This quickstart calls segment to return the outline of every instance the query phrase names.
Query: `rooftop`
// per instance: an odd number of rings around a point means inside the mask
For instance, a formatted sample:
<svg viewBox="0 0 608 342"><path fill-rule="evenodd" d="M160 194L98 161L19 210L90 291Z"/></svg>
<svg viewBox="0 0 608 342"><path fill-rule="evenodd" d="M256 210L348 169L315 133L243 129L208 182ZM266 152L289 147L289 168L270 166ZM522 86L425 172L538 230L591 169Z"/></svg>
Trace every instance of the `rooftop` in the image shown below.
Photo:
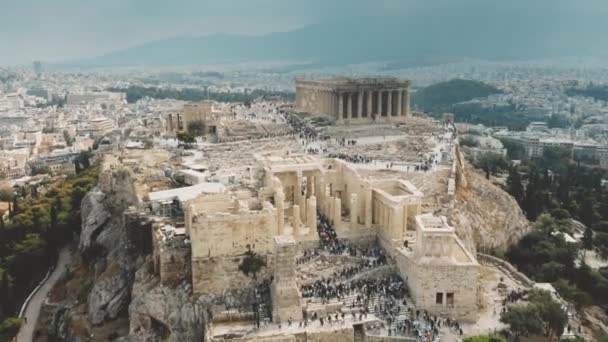
<svg viewBox="0 0 608 342"><path fill-rule="evenodd" d="M150 201L164 201L171 200L177 198L180 202L184 202L195 198L199 195L205 193L209 194L212 193L223 193L226 189L224 185L220 183L214 183L206 182L191 186L154 192L150 192L148 195Z"/></svg>

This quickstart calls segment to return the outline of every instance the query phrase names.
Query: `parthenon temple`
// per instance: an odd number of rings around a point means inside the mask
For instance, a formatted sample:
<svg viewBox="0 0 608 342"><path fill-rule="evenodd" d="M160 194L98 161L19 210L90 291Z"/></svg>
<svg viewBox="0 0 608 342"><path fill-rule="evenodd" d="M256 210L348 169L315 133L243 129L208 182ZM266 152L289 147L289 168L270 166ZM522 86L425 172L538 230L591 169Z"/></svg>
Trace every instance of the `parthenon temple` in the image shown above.
<svg viewBox="0 0 608 342"><path fill-rule="evenodd" d="M409 91L410 81L393 78L341 78L314 80L296 80L296 111L333 116L338 124L359 123L367 123L375 121L393 122L402 120L410 115L410 96Z"/></svg>

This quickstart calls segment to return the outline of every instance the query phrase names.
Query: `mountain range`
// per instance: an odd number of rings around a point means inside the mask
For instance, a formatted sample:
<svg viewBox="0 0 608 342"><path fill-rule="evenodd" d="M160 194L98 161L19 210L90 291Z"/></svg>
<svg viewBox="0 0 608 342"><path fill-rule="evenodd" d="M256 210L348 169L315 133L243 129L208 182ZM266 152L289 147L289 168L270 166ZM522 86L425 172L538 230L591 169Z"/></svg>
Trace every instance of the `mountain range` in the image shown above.
<svg viewBox="0 0 608 342"><path fill-rule="evenodd" d="M496 0L477 3L477 7L459 6L456 0L452 6L435 9L431 7L393 15L359 17L322 22L291 31L256 36L219 34L199 37L179 37L151 42L92 58L66 63L71 65L88 66L175 65L277 61L303 61L326 64L342 64L424 58L425 56L459 58L473 58L493 60L531 59L579 56L604 56L608 51L608 46L604 38L608 33L608 26L603 13L594 13L590 11L569 11L534 5L536 1L530 0L530 4L522 7L496 6Z"/></svg>

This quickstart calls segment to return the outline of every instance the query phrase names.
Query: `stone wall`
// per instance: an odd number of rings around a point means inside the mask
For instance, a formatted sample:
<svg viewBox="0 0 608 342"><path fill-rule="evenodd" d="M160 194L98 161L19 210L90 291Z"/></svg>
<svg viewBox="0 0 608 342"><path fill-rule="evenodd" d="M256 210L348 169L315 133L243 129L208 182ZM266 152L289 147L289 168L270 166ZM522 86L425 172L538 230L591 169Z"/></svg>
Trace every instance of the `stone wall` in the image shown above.
<svg viewBox="0 0 608 342"><path fill-rule="evenodd" d="M238 338L219 336L210 338L210 341L215 342L225 341L236 342L315 342L350 342L354 341L354 330L352 326L331 330L322 330L313 332L309 331L295 334L281 333L279 332L275 335L253 336L243 337ZM374 341L379 342L379 340Z"/></svg>
<svg viewBox="0 0 608 342"><path fill-rule="evenodd" d="M307 332L305 342L350 342L354 341L354 330L352 326L330 331Z"/></svg>
<svg viewBox="0 0 608 342"><path fill-rule="evenodd" d="M171 246L164 248L160 254L159 272L161 284L168 287L175 287L186 280L190 280L191 276L191 253L190 246L184 243L183 239L180 239Z"/></svg>
<svg viewBox="0 0 608 342"><path fill-rule="evenodd" d="M435 264L431 263L417 263L412 257L399 253L396 258L398 268L402 277L408 284L412 298L416 304L417 308L428 311L432 314L471 321L476 320L477 310L477 301L479 269L479 264L458 265L442 263ZM446 302L447 293L453 293L453 306L448 306ZM436 293L442 293L442 305L436 304Z"/></svg>
<svg viewBox="0 0 608 342"><path fill-rule="evenodd" d="M266 267L262 268L255 279L251 276L247 276L238 268L245 256L243 253L241 256L205 258L192 258L192 280L193 292L198 295L204 294L215 295L222 295L225 291L253 286L257 283L265 279L269 279L272 269L272 259L267 255L260 255L266 260Z"/></svg>
<svg viewBox="0 0 608 342"><path fill-rule="evenodd" d="M524 274L518 271L516 267L508 262L502 259L489 255L481 253L477 253L477 257L479 261L492 264L507 271L511 276L524 285L528 287L533 287L535 283L534 281L530 279Z"/></svg>
<svg viewBox="0 0 608 342"><path fill-rule="evenodd" d="M276 224L276 220L273 211L262 211L258 212L249 212L234 214L215 214L209 217L201 217L195 218L190 229L190 235L192 242L193 249L192 254L194 258L229 256L239 255L250 249L260 254L267 254L272 252L272 238L277 235Z"/></svg>
<svg viewBox="0 0 608 342"><path fill-rule="evenodd" d="M367 335L369 336L365 336L364 341L367 342L416 342L417 340L416 338L400 336L381 336Z"/></svg>

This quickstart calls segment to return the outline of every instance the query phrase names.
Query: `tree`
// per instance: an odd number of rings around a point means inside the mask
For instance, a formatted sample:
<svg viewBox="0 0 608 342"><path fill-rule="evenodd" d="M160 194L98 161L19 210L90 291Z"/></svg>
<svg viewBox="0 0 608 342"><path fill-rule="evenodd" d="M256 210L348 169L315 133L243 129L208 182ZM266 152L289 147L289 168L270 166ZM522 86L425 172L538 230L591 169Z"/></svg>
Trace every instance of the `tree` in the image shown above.
<svg viewBox="0 0 608 342"><path fill-rule="evenodd" d="M591 226L595 221L595 212L593 204L593 199L589 196L585 196L581 205L580 214L580 218L581 222L587 226Z"/></svg>
<svg viewBox="0 0 608 342"><path fill-rule="evenodd" d="M16 306L15 298L13 293L13 289L12 280L10 276L6 270L0 268L0 312L6 315L10 315L14 313Z"/></svg>
<svg viewBox="0 0 608 342"><path fill-rule="evenodd" d="M460 144L461 146L472 147L478 147L479 145L479 141L474 137L470 135L467 135L460 139Z"/></svg>
<svg viewBox="0 0 608 342"><path fill-rule="evenodd" d="M608 260L608 233L600 232L599 232L595 234L595 238L593 240L593 245L595 246L598 253L601 258L605 260Z"/></svg>
<svg viewBox="0 0 608 342"><path fill-rule="evenodd" d="M11 214L12 212L13 217L18 214L20 213L19 202L18 197L19 196L15 195L13 197L12 209Z"/></svg>
<svg viewBox="0 0 608 342"><path fill-rule="evenodd" d="M543 323L541 319L537 307L530 305L517 305L511 307L505 312L501 314L500 321L505 324L509 325L511 332L517 336L526 336L540 334L543 332Z"/></svg>
<svg viewBox="0 0 608 342"><path fill-rule="evenodd" d="M608 221L600 221L592 226L592 227L594 231L608 233Z"/></svg>
<svg viewBox="0 0 608 342"><path fill-rule="evenodd" d="M494 334L491 334L487 335L479 335L475 336L467 337L463 339L463 342L506 342L505 338L499 335Z"/></svg>
<svg viewBox="0 0 608 342"><path fill-rule="evenodd" d="M0 340L5 341L9 341L13 339L19 331L22 323L21 319L14 317L9 317L0 323Z"/></svg>
<svg viewBox="0 0 608 342"><path fill-rule="evenodd" d="M529 294L529 299L532 305L536 306L543 322L544 322L545 330L548 334L551 341L560 337L568 321L567 312L563 309L561 304L555 300L553 298L550 292L543 290L532 290Z"/></svg>
<svg viewBox="0 0 608 342"><path fill-rule="evenodd" d="M558 279L553 285L562 297L568 301L574 303L575 307L579 310L593 303L593 300L590 295L586 292L579 289L576 285L571 282L564 279Z"/></svg>
<svg viewBox="0 0 608 342"><path fill-rule="evenodd" d="M507 157L512 160L520 160L525 158L526 157L524 145L520 143L512 140L504 139L500 139L500 140L504 147L507 151Z"/></svg>
<svg viewBox="0 0 608 342"><path fill-rule="evenodd" d="M196 142L196 141L195 137L191 134L187 132L179 132L181 133L177 133L177 139L181 142L187 144L191 144Z"/></svg>
<svg viewBox="0 0 608 342"><path fill-rule="evenodd" d="M582 240L582 246L585 251L591 250L593 247L593 230L588 225L585 230Z"/></svg>
<svg viewBox="0 0 608 342"><path fill-rule="evenodd" d="M189 122L187 126L188 133L189 133L194 136L199 136L204 135L205 131L205 127L204 123L200 120L196 120L196 121Z"/></svg>
<svg viewBox="0 0 608 342"><path fill-rule="evenodd" d="M518 305L510 307L506 312L502 314L500 320L504 323L509 325L512 332L517 336L522 336L537 335L545 333L549 336L550 341L557 339L561 336L564 328L568 321L567 314L560 303L554 300L548 291L534 289L528 294L529 303L524 305Z"/></svg>
<svg viewBox="0 0 608 342"><path fill-rule="evenodd" d="M57 227L58 223L58 213L57 206L58 205L54 204L52 206L51 204L50 215L50 225L51 231L55 231Z"/></svg>
<svg viewBox="0 0 608 342"><path fill-rule="evenodd" d="M508 161L505 159L503 155L496 153L488 152L483 154L479 157L475 163L475 166L484 170L488 174L495 174L502 170L507 169L509 165Z"/></svg>
<svg viewBox="0 0 608 342"><path fill-rule="evenodd" d="M511 167L509 170L509 174L506 181L507 186L507 190L516 200L520 205L523 201L524 197L524 189L521 181L521 177L516 167Z"/></svg>
<svg viewBox="0 0 608 342"><path fill-rule="evenodd" d="M68 131L67 130L63 130L63 136L67 146L72 146L73 142L73 140L70 135Z"/></svg>

